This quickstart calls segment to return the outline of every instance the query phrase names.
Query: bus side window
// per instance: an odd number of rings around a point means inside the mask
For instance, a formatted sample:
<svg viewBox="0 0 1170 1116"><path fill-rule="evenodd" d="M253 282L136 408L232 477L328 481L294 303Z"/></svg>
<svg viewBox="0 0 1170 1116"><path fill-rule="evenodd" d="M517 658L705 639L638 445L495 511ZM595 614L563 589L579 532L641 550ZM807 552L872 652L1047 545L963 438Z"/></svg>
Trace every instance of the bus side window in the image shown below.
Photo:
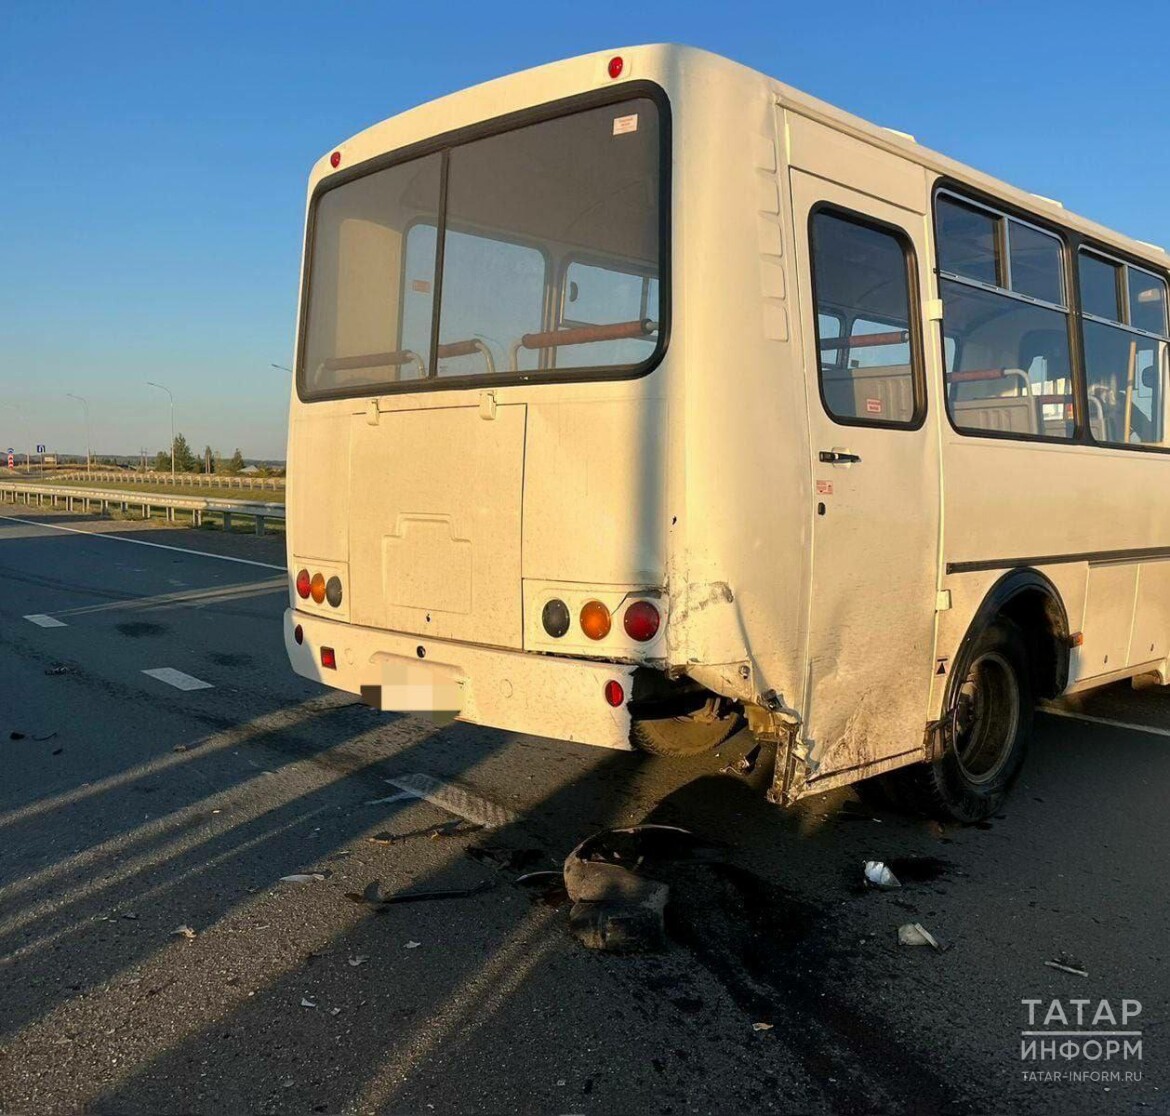
<svg viewBox="0 0 1170 1116"><path fill-rule="evenodd" d="M913 426L923 408L912 354L910 314L911 299L908 248L904 240L892 232L853 216L821 210L814 212L810 225L814 295L817 318L818 372L822 401L830 416L844 423Z"/></svg>
<svg viewBox="0 0 1170 1116"><path fill-rule="evenodd" d="M656 327L659 317L659 281L656 275L572 260L564 272L559 328L575 328L643 321L648 323L649 334L644 338L629 338L591 342L554 351L555 365L559 368L578 366L639 363L652 355L657 341Z"/></svg>
<svg viewBox="0 0 1170 1116"><path fill-rule="evenodd" d="M947 406L953 425L962 432L1069 439L1076 433L1076 398L1069 340L1069 315L1063 277L1063 242L1056 235L986 208L941 194L936 201L936 226L940 292L944 306Z"/></svg>
<svg viewBox="0 0 1170 1116"><path fill-rule="evenodd" d="M1084 348L1089 407L1089 430L1094 440L1106 444L1166 446L1165 397L1167 335L1166 284L1160 277L1128 264L1082 250L1078 262L1082 296Z"/></svg>

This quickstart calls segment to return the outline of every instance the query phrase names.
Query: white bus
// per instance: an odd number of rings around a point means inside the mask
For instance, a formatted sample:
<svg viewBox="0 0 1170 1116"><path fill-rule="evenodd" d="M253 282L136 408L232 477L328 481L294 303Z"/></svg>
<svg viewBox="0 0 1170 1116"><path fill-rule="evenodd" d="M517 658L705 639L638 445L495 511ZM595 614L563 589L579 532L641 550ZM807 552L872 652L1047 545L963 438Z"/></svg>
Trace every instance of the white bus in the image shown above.
<svg viewBox="0 0 1170 1116"><path fill-rule="evenodd" d="M429 103L369 128L321 159L311 171L289 452L287 653L296 672L388 709L445 711L473 723L599 745L679 756L711 749L745 725L778 750L772 797L780 803L861 779L964 822L994 811L1020 768L1036 701L1126 678L1166 685L1170 630L1170 462L1166 429L1168 256L948 159L739 65L693 48L653 45L583 56L501 79Z"/></svg>

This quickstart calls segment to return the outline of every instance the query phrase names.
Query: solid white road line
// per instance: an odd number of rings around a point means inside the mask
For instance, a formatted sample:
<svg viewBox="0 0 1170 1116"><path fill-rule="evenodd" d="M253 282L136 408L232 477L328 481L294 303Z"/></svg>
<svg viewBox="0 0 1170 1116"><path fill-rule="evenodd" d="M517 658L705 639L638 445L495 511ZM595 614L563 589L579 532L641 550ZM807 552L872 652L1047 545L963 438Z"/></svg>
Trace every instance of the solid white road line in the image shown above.
<svg viewBox="0 0 1170 1116"><path fill-rule="evenodd" d="M55 628L68 626L63 622L58 620L47 614L33 614L22 617L25 619L42 628Z"/></svg>
<svg viewBox="0 0 1170 1116"><path fill-rule="evenodd" d="M211 684L171 667L145 669L141 672L183 691L190 691L210 688L214 688Z"/></svg>
<svg viewBox="0 0 1170 1116"><path fill-rule="evenodd" d="M127 538L118 535L72 528L50 523L0 515L0 520L88 536L88 537L137 545L185 554L193 556L220 560L268 569L284 571L286 566L250 560L180 547Z"/></svg>
<svg viewBox="0 0 1170 1116"><path fill-rule="evenodd" d="M1170 737L1170 729L1160 728L1087 715L1042 704L1039 711L1052 715L1116 728L1161 736Z"/></svg>

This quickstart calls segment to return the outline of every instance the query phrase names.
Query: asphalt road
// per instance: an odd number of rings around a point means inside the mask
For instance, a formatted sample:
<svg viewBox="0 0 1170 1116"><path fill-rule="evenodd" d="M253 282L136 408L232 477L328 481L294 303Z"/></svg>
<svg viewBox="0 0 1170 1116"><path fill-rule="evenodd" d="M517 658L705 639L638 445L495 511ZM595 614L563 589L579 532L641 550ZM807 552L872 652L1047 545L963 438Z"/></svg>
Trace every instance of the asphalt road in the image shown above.
<svg viewBox="0 0 1170 1116"><path fill-rule="evenodd" d="M905 1112L1170 1112L1167 866L1170 862L1170 693L1111 690L1059 715L1041 715L1027 769L1002 815L977 828L948 827L871 810L843 791L780 812L748 781L719 772L738 744L708 762L682 764L476 728L380 714L295 678L286 665L279 630L285 595L281 541L43 513L7 506L0 509L0 1103L3 1112ZM672 822L729 844L728 864L676 870L668 950L648 957L589 953L569 934L567 906L512 882L516 872L466 850L507 847L527 868L554 867L591 831L648 820ZM1141 1001L1142 1060L1020 1059L1027 1000ZM503 829L427 834L451 815L425 800L370 804L394 792L385 778L417 772L455 783L516 813ZM376 879L385 893L494 884L472 896L373 908L346 898ZM863 860L893 860L905 886L885 893L860 887ZM919 921L944 948L899 946L897 927ZM184 691L146 672L170 668L208 685ZM1085 1074L1077 1080L1025 1080L1025 1071ZM315 872L324 878L296 884L280 877ZM1141 1080L1096 1080L1114 1070ZM1088 975L1047 967L1055 959Z"/></svg>

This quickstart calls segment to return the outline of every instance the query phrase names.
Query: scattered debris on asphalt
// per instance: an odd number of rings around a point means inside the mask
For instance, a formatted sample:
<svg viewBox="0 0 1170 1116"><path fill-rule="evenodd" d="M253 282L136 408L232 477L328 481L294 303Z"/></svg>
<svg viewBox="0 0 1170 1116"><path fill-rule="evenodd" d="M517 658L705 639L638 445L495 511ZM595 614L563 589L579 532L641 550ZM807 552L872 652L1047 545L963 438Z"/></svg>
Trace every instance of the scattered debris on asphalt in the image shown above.
<svg viewBox="0 0 1170 1116"><path fill-rule="evenodd" d="M471 825L461 818L455 818L425 828L404 833L397 833L382 831L369 837L369 841L376 844L392 845L423 836L433 840L454 836L458 834L473 832L483 827L476 825Z"/></svg>
<svg viewBox="0 0 1170 1116"><path fill-rule="evenodd" d="M311 873L295 873L284 876L280 878L280 882L285 882L303 884L320 881L324 881L327 877L328 873L313 872Z"/></svg>
<svg viewBox="0 0 1170 1116"><path fill-rule="evenodd" d="M39 742L44 742L55 738L58 734L56 730L54 730L49 732L40 734L34 734L33 740Z"/></svg>
<svg viewBox="0 0 1170 1116"><path fill-rule="evenodd" d="M665 945L664 913L670 890L670 885L652 874L666 864L692 860L711 860L721 854L714 845L679 827L652 824L604 831L585 839L570 853L564 864L564 884L573 906L570 912L570 929L588 949L625 952L659 950Z"/></svg>
<svg viewBox="0 0 1170 1116"><path fill-rule="evenodd" d="M1053 969L1084 977L1088 977L1089 973L1086 969L1082 967L1081 963L1066 955L1060 954L1057 959L1045 961L1044 965Z"/></svg>
<svg viewBox="0 0 1170 1116"><path fill-rule="evenodd" d="M505 871L520 872L537 864L549 862L547 855L543 850L536 848L525 848L517 849L495 846L478 845L469 847L464 851L468 857L480 863Z"/></svg>
<svg viewBox="0 0 1170 1116"><path fill-rule="evenodd" d="M488 828L497 828L515 823L518 819L516 814L504 807L487 799L472 793L453 783L445 783L423 773L418 773L387 778L386 782L400 790L401 795L391 796L390 800L407 797L425 800L473 823Z"/></svg>
<svg viewBox="0 0 1170 1116"><path fill-rule="evenodd" d="M354 902L380 908L402 903L470 897L496 887L497 881L488 879L466 888L424 889L399 892L389 895L383 895L379 880L375 880L368 884L362 893L347 892L345 897Z"/></svg>
<svg viewBox="0 0 1170 1116"><path fill-rule="evenodd" d="M349 957L348 962L349 966L354 967L358 967L368 962L369 960L369 955L357 955Z"/></svg>
<svg viewBox="0 0 1170 1116"><path fill-rule="evenodd" d="M751 775L755 770L760 756L762 745L757 743L748 751L736 759L730 762L721 769L721 774L741 776Z"/></svg>
<svg viewBox="0 0 1170 1116"><path fill-rule="evenodd" d="M898 940L900 944L908 946L928 946L937 951L941 948L935 938L920 923L907 923L898 928Z"/></svg>
<svg viewBox="0 0 1170 1116"><path fill-rule="evenodd" d="M186 744L180 743L175 745L172 749L173 752L178 753L183 753L189 751L189 746Z"/></svg>
<svg viewBox="0 0 1170 1116"><path fill-rule="evenodd" d="M179 937L189 941L197 938L197 931L185 924L180 926L171 932L171 937Z"/></svg>
<svg viewBox="0 0 1170 1116"><path fill-rule="evenodd" d="M409 949L415 949L420 947L422 943L414 940L410 940L404 943L404 948Z"/></svg>
<svg viewBox="0 0 1170 1116"><path fill-rule="evenodd" d="M44 674L50 676L56 676L68 674L71 668L68 665L60 663L54 663L45 669Z"/></svg>
<svg viewBox="0 0 1170 1116"><path fill-rule="evenodd" d="M9 740L14 741L22 740L26 738L26 734L20 731L12 730L9 734Z"/></svg>
<svg viewBox="0 0 1170 1116"><path fill-rule="evenodd" d="M317 1003L306 998L302 998L300 1006L304 1008L313 1009L317 1008Z"/></svg>
<svg viewBox="0 0 1170 1116"><path fill-rule="evenodd" d="M870 860L864 863L864 877L866 884L870 887L885 890L897 889L902 886L899 880L885 863L881 861Z"/></svg>
<svg viewBox="0 0 1170 1116"><path fill-rule="evenodd" d="M756 1022L752 1024L752 1030L756 1032L764 1032L774 1029L774 1024L763 1022Z"/></svg>

